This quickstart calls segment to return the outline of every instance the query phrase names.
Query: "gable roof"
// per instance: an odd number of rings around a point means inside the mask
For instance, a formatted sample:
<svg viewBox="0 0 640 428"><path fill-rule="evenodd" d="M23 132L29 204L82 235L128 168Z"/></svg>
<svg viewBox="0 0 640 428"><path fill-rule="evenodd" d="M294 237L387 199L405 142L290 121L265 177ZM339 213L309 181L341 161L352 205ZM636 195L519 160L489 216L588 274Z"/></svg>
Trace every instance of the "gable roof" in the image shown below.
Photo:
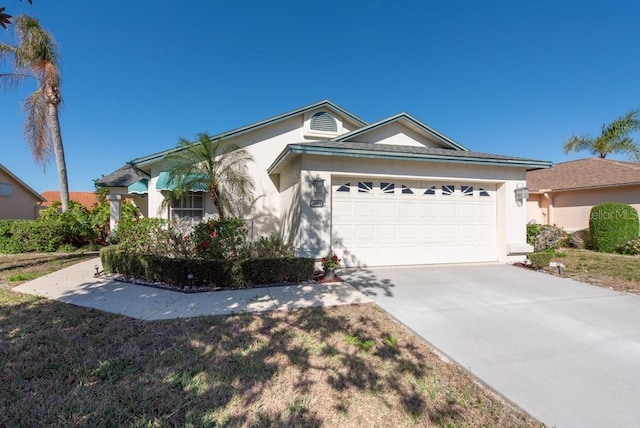
<svg viewBox="0 0 640 428"><path fill-rule="evenodd" d="M149 174L141 170L133 165L131 161L113 172L103 177L96 181L96 185L100 186L117 187L126 187L141 180L142 179L149 178Z"/></svg>
<svg viewBox="0 0 640 428"><path fill-rule="evenodd" d="M360 136L395 122L401 123L408 125L429 136L434 137L437 141L441 143L446 147L457 150L468 151L468 149L418 120L405 112L402 112L368 125L337 137L330 141L345 142L357 136Z"/></svg>
<svg viewBox="0 0 640 428"><path fill-rule="evenodd" d="M367 125L366 121L328 100L323 100L258 122L257 122L219 134L212 136L214 140L222 138L227 138L237 136L287 119L300 114L319 108L328 108L333 110L348 118L357 124L363 126ZM166 156L184 149L176 147L171 149L156 153L148 156L135 159L130 162L131 164L143 166L161 159Z"/></svg>
<svg viewBox="0 0 640 428"><path fill-rule="evenodd" d="M527 185L532 192L553 191L561 191L640 184L640 164L631 162L617 161L599 158L586 158L557 164L551 168L545 170L531 171L527 173Z"/></svg>
<svg viewBox="0 0 640 428"><path fill-rule="evenodd" d="M0 170L17 182L21 186L34 196L34 198L43 203L46 199L14 174L7 168L0 163Z"/></svg>
<svg viewBox="0 0 640 428"><path fill-rule="evenodd" d="M529 170L541 168L547 168L551 166L551 162L514 157L459 150L418 146L406 146L352 142L326 141L328 142L313 142L288 145L280 154L268 169L269 174L280 172L281 167L285 165L288 158L299 154L386 159L460 163L499 166L520 167Z"/></svg>
<svg viewBox="0 0 640 428"><path fill-rule="evenodd" d="M69 192L69 200L78 203L83 206L90 209L99 201L96 194L92 192ZM46 207L50 207L54 202L61 200L60 193L59 191L46 191L41 194L47 199L42 205Z"/></svg>

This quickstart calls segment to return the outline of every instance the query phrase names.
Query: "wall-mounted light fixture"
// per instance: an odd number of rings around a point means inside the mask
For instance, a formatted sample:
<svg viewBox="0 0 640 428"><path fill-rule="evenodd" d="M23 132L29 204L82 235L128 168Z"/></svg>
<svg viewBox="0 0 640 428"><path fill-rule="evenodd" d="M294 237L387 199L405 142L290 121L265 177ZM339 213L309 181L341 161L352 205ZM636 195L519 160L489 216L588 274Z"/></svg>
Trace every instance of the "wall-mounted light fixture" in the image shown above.
<svg viewBox="0 0 640 428"><path fill-rule="evenodd" d="M515 199L518 206L522 206L523 202L529 197L529 188L521 184L519 184L514 191L515 195Z"/></svg>
<svg viewBox="0 0 640 428"><path fill-rule="evenodd" d="M310 203L310 207L321 207L324 205L325 195L325 188L324 184L325 180L321 178L317 175L315 179L312 180L313 190L313 197Z"/></svg>

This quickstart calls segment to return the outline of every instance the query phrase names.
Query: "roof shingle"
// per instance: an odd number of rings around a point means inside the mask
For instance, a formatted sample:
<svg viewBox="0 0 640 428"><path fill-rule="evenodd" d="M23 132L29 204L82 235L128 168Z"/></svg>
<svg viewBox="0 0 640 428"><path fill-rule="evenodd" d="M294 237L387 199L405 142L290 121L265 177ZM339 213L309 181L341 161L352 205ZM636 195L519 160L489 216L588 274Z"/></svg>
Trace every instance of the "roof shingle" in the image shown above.
<svg viewBox="0 0 640 428"><path fill-rule="evenodd" d="M626 185L640 184L640 164L636 163L597 158L588 158L558 164L548 169L531 171L527 172L527 185L533 192L544 190L558 191Z"/></svg>

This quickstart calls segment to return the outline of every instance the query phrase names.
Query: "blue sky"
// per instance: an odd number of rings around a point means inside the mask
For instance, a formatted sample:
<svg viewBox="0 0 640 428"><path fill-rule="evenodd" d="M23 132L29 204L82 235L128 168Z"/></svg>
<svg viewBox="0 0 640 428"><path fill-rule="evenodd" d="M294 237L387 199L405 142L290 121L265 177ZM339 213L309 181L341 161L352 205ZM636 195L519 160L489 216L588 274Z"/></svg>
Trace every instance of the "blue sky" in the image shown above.
<svg viewBox="0 0 640 428"><path fill-rule="evenodd" d="M561 143L572 134L598 134L602 125L640 105L640 1L594 0L430 1L244 1L192 0L187 2L138 0L116 1L66 0L62 2L1 0L9 13L34 15L55 36L61 47L64 104L61 121L71 191L93 190L93 180L111 172L126 161L174 147L179 137L191 138L198 132L219 133L327 98L371 123L403 110L473 151L561 162L588 156L587 153L564 155ZM33 161L22 136L21 100L36 87L31 81L13 91L0 93L0 161L37 191L59 189L53 162L44 173ZM0 43L13 43L13 31L0 29Z"/></svg>

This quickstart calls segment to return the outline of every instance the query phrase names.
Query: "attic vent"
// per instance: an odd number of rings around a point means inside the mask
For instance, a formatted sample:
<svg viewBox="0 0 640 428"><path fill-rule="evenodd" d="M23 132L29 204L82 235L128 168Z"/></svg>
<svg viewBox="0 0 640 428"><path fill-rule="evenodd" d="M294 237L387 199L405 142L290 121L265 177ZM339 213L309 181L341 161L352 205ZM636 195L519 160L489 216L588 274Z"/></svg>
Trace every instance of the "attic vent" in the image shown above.
<svg viewBox="0 0 640 428"><path fill-rule="evenodd" d="M336 121L330 113L324 112L319 112L314 114L311 120L310 129L313 130L328 132L337 132L337 126Z"/></svg>

